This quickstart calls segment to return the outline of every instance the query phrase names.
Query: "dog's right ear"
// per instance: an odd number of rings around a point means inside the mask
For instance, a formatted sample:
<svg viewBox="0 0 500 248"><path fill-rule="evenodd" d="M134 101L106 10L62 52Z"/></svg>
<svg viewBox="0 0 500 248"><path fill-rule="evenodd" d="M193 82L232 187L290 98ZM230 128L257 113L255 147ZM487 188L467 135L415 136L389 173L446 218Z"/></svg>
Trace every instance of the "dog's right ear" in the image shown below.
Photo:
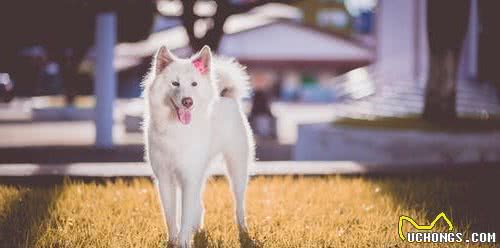
<svg viewBox="0 0 500 248"><path fill-rule="evenodd" d="M175 55L172 54L165 46L161 46L156 53L155 57L154 58L154 64L156 75L157 75L165 69L169 64L175 60Z"/></svg>

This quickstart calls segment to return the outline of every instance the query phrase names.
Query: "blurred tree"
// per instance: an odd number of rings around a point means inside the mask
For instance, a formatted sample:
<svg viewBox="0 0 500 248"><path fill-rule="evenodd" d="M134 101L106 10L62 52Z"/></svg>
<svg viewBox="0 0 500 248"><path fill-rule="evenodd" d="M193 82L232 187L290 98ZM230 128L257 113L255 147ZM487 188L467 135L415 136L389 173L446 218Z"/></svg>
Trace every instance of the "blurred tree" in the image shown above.
<svg viewBox="0 0 500 248"><path fill-rule="evenodd" d="M480 31L478 38L478 75L477 79L481 82L492 82L497 89L497 95L500 100L500 74L498 70L498 58L500 58L500 30L498 26L500 22L500 16L498 12L500 5L500 1L478 1L478 11Z"/></svg>
<svg viewBox="0 0 500 248"><path fill-rule="evenodd" d="M423 118L430 121L439 122L452 120L456 118L456 85L458 65L463 41L467 30L470 4L469 0L441 0L437 1L427 1L427 25L430 56L430 60L429 71L427 80Z"/></svg>
<svg viewBox="0 0 500 248"><path fill-rule="evenodd" d="M205 45L209 45L213 50L217 51L221 40L224 33L223 29L225 21L232 15L244 13L251 10L256 7L272 2L285 3L290 3L298 0L246 0L248 1L240 0L214 0L217 6L213 15L209 16L201 16L195 13L195 4L200 0L182 0L183 10L181 18L182 23L186 30L189 38L189 44L193 51L198 51ZM196 35L195 28L195 24L199 21L205 21L208 23L207 28L203 35L200 36Z"/></svg>
<svg viewBox="0 0 500 248"><path fill-rule="evenodd" d="M141 40L147 38L152 28L156 7L154 1L134 0L49 0L43 1L31 0L23 1L0 1L0 29L1 33L0 50L0 72L8 72L12 77L15 84L15 94L27 96L37 95L34 84L39 74L36 70L29 71L25 63L20 63L19 56L25 48L35 46L42 46L47 53L46 60L59 64L64 85L64 93L68 104L72 103L77 92L78 68L81 62L94 42L95 17L97 13L104 11L114 11L117 15L118 42L129 42Z"/></svg>

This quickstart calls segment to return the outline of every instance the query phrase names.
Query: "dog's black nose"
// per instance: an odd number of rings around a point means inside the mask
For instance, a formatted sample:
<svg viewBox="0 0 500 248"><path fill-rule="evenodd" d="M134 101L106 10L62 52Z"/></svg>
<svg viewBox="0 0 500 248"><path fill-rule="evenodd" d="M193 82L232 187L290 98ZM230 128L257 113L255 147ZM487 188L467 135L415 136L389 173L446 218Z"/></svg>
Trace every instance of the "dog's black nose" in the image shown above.
<svg viewBox="0 0 500 248"><path fill-rule="evenodd" d="M193 105L193 99L190 97L184 97L186 98L182 98L181 102L184 107L189 108Z"/></svg>

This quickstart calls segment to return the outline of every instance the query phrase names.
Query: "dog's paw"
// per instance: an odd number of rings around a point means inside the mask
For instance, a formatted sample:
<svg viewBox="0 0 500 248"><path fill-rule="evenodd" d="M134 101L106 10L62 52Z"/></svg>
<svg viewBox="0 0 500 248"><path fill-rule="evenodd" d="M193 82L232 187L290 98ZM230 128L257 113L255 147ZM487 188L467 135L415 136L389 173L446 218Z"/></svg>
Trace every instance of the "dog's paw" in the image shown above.
<svg viewBox="0 0 500 248"><path fill-rule="evenodd" d="M165 247L170 248L176 248L180 247L177 239L169 239L167 242L167 246Z"/></svg>

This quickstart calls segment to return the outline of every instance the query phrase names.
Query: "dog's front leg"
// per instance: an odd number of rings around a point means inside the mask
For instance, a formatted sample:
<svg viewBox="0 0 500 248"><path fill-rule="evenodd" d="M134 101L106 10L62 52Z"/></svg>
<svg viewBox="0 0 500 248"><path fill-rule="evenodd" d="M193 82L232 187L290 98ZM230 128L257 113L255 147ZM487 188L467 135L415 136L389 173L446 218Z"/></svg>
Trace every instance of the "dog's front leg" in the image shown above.
<svg viewBox="0 0 500 248"><path fill-rule="evenodd" d="M168 239L169 243L175 244L177 241L178 229L177 214L177 184L174 176L168 174L162 173L158 173L161 175L157 175L157 185L159 190L163 211L165 217L168 230Z"/></svg>
<svg viewBox="0 0 500 248"><path fill-rule="evenodd" d="M195 232L200 230L203 219L203 211L204 211L201 199L201 195L203 186L203 176L192 176L188 178L184 178L181 184L182 196L182 207L181 226L179 236L179 242L182 247L191 247L191 239L194 231Z"/></svg>

